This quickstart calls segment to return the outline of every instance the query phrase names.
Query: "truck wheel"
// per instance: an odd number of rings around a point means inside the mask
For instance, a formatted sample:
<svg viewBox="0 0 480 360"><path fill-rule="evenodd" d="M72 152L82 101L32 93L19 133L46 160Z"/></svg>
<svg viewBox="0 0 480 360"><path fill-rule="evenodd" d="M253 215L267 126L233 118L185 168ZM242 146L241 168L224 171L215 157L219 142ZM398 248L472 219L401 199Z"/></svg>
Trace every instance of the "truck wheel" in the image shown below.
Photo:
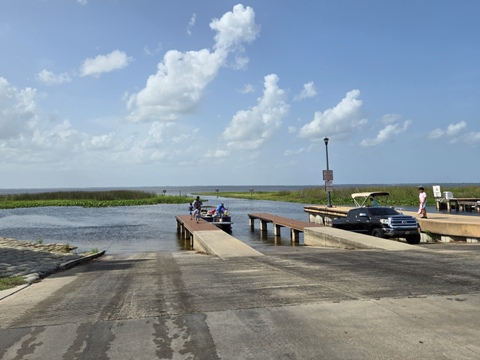
<svg viewBox="0 0 480 360"><path fill-rule="evenodd" d="M373 229L372 234L372 236L382 238L386 237L383 234L383 233L380 229L376 228L377 229Z"/></svg>
<svg viewBox="0 0 480 360"><path fill-rule="evenodd" d="M408 244L419 244L420 242L421 237L420 234L413 234L415 235L410 235L406 237L406 240Z"/></svg>

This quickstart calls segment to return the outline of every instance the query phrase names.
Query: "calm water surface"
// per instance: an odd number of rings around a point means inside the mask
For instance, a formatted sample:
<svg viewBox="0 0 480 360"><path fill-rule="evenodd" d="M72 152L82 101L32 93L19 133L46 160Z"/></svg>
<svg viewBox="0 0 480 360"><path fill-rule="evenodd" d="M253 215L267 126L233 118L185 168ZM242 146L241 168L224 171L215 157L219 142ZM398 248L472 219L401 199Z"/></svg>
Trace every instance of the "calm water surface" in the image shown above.
<svg viewBox="0 0 480 360"><path fill-rule="evenodd" d="M95 208L69 207L50 207L0 210L0 237L6 237L20 240L41 241L45 243L66 243L77 246L80 250L105 249L110 253L152 251L177 251L185 248L185 241L177 234L175 216L188 213L188 205L169 204L165 205L123 207ZM308 215L303 210L304 205L279 202L216 198L203 197L209 199L204 205L216 205L222 201L229 210L234 222L232 235L255 248L276 245L290 245L288 229L283 229L282 238L276 243L270 231L266 237L260 234L257 222L255 232L250 230L247 213L262 212L267 212L282 216L308 221Z"/></svg>
<svg viewBox="0 0 480 360"><path fill-rule="evenodd" d="M40 241L44 243L67 243L78 247L79 251L95 249L101 250L105 249L110 253L154 251L176 251L185 249L188 244L177 234L175 216L188 213L188 205L166 205L98 208L66 207L52 207L0 210L0 236L21 240ZM291 246L288 228L282 228L280 238L275 239L271 225L266 235L260 233L258 221L255 222L255 231L250 231L248 213L265 212L308 222L308 214L303 211L305 204L298 204L281 202L203 197L209 200L205 205L216 205L222 201L228 209L234 222L232 236L257 249L273 246ZM435 206L429 208L429 213L435 213ZM404 209L415 211L417 207ZM301 244L304 239L300 236Z"/></svg>

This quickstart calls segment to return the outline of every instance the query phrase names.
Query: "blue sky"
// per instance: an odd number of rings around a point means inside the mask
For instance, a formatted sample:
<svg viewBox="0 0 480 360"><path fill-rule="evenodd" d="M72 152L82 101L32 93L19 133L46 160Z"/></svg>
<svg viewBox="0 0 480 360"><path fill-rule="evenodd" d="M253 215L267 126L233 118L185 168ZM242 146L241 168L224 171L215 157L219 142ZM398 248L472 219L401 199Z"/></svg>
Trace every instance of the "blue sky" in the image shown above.
<svg viewBox="0 0 480 360"><path fill-rule="evenodd" d="M371 0L263 1L195 0L176 1L118 0L1 0L0 11L0 188L221 185L323 185L322 170L326 168L325 137L329 137L329 164L334 173L334 184L425 183L479 182L480 114L480 2L476 0Z"/></svg>

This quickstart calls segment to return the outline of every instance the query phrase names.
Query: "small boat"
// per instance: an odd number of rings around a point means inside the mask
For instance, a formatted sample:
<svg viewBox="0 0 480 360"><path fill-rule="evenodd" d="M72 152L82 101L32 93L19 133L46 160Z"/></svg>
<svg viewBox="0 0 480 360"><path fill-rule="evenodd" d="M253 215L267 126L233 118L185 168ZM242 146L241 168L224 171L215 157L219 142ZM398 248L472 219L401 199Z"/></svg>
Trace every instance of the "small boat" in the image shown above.
<svg viewBox="0 0 480 360"><path fill-rule="evenodd" d="M385 202L386 204L386 200L388 198L389 194L388 192L380 191L376 191L372 192L368 192L356 193L351 194L351 196L354 201L356 207L361 207L370 206L374 205L367 204L370 199L371 201L375 200L375 204L377 204L373 206L378 206L379 205L377 201L377 199L381 198L385 199L382 203Z"/></svg>
<svg viewBox="0 0 480 360"><path fill-rule="evenodd" d="M228 233L232 233L232 225L233 223L230 215L227 209L224 213L217 214L216 207L214 206L202 206L200 216L205 221L209 222L218 227L224 231Z"/></svg>

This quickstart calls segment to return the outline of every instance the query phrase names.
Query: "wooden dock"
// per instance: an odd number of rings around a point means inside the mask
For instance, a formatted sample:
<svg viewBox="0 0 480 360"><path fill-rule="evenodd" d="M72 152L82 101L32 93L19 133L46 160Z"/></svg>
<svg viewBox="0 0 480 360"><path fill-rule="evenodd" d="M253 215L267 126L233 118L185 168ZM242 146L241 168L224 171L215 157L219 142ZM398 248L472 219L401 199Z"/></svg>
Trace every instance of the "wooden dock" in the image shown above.
<svg viewBox="0 0 480 360"><path fill-rule="evenodd" d="M223 231L211 223L201 219L197 221L189 215L177 215L176 218L177 231L183 235L184 239L189 240L192 247L193 247L193 236L194 232L199 231Z"/></svg>
<svg viewBox="0 0 480 360"><path fill-rule="evenodd" d="M311 223L320 224L327 226L330 226L333 219L346 217L347 213L353 207L341 206L330 207L313 205L311 206L305 206L303 210L309 214L309 220Z"/></svg>
<svg viewBox="0 0 480 360"><path fill-rule="evenodd" d="M267 213L255 213L251 214L248 214L249 218L250 227L253 231L255 219L260 221L260 231L267 231L267 224L272 222L274 229L274 236L280 236L280 229L283 227L291 228L290 229L291 242L299 242L299 234L304 231L305 228L310 227L324 227L320 224L315 224L310 222L297 220L283 217Z"/></svg>
<svg viewBox="0 0 480 360"><path fill-rule="evenodd" d="M476 198L450 198L448 199L443 198L439 199L436 199L436 210L446 210L450 211L455 210L455 211L474 212L480 213L480 199Z"/></svg>
<svg viewBox="0 0 480 360"><path fill-rule="evenodd" d="M217 256L221 258L262 256L264 255L247 245L211 223L202 219L198 219L198 224L195 219L191 219L190 215L176 215L177 231L182 233L185 239L189 239L191 247L197 251L208 254Z"/></svg>

